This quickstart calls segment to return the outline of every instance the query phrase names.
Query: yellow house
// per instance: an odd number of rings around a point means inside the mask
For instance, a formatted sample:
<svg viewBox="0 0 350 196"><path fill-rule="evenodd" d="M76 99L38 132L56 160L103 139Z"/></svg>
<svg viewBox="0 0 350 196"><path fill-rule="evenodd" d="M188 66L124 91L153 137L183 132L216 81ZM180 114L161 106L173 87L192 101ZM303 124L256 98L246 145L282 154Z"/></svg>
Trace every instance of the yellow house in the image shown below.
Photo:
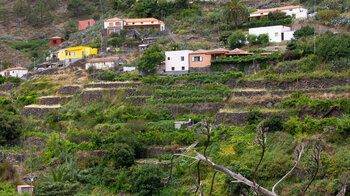
<svg viewBox="0 0 350 196"><path fill-rule="evenodd" d="M77 47L73 47L64 49L58 51L58 56L57 56L60 61L63 61L64 65L68 65L85 57L98 54L97 53L97 49L86 46L75 46Z"/></svg>

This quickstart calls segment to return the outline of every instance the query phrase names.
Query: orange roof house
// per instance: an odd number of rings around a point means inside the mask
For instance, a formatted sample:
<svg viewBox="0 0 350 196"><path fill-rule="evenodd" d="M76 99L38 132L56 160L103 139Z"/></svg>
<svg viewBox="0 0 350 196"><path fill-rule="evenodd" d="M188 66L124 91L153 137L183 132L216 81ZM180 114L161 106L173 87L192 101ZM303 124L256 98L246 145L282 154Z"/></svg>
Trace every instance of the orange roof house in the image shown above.
<svg viewBox="0 0 350 196"><path fill-rule="evenodd" d="M79 26L79 31L85 30L87 27L92 26L93 26L93 25L95 22L95 20L91 19L87 20L83 20L78 22Z"/></svg>
<svg viewBox="0 0 350 196"><path fill-rule="evenodd" d="M270 12L280 11L286 13L286 15L291 16L295 16L295 18L307 18L307 15L308 9L305 8L299 5L295 5L297 6L288 6L280 7L265 9L261 9L254 12L250 14L250 18L265 16Z"/></svg>
<svg viewBox="0 0 350 196"><path fill-rule="evenodd" d="M49 39L50 43L50 47L56 47L65 41L66 41L64 38L56 36L57 37L52 37Z"/></svg>
<svg viewBox="0 0 350 196"><path fill-rule="evenodd" d="M126 19L121 19L117 17L109 19L108 19L104 21L104 30L105 28L108 36L111 33L118 33L122 29L136 30L140 30L153 29L163 31L165 30L165 25L163 21L153 18L146 18Z"/></svg>
<svg viewBox="0 0 350 196"><path fill-rule="evenodd" d="M251 53L237 48L233 50L228 52L229 53L224 54L229 57L236 56L243 56L252 55L255 53Z"/></svg>

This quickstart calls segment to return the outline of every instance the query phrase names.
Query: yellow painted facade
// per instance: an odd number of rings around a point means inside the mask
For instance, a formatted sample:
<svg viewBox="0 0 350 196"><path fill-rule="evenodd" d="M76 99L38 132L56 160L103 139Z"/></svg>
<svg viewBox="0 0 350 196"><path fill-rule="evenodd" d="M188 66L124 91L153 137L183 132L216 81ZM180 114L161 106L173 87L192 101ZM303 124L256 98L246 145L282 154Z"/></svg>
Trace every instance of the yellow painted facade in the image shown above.
<svg viewBox="0 0 350 196"><path fill-rule="evenodd" d="M60 61L63 61L67 59L81 59L88 56L95 55L97 54L97 50L96 48L92 48L87 46L75 46L77 47L73 47L64 49L58 51L58 56L57 56Z"/></svg>

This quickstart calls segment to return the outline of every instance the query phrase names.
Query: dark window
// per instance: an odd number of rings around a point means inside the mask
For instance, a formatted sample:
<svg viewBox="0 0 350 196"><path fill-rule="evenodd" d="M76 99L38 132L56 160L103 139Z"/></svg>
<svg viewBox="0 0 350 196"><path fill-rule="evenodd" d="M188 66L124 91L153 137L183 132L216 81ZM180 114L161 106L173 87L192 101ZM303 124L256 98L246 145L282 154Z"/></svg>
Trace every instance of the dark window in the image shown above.
<svg viewBox="0 0 350 196"><path fill-rule="evenodd" d="M53 44L56 44L57 42L57 40L52 40Z"/></svg>
<svg viewBox="0 0 350 196"><path fill-rule="evenodd" d="M182 66L182 70L185 70L185 68L186 67Z"/></svg>
<svg viewBox="0 0 350 196"><path fill-rule="evenodd" d="M173 72L175 69L175 67L174 67L171 68Z"/></svg>
<svg viewBox="0 0 350 196"><path fill-rule="evenodd" d="M170 60L170 57L168 57L168 60Z"/></svg>
<svg viewBox="0 0 350 196"><path fill-rule="evenodd" d="M90 22L88 22L88 26L90 26Z"/></svg>
<svg viewBox="0 0 350 196"><path fill-rule="evenodd" d="M181 56L181 61L184 61L184 56Z"/></svg>

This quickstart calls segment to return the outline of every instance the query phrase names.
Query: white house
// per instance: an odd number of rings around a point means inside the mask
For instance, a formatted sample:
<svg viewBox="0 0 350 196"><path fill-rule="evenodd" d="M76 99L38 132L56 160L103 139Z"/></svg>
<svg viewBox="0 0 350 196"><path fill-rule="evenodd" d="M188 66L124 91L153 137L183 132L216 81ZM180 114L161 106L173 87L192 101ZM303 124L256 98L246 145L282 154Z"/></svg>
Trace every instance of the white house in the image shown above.
<svg viewBox="0 0 350 196"><path fill-rule="evenodd" d="M265 9L261 9L254 12L250 14L250 18L255 18L255 17L259 18L259 17L268 15L269 11L270 12L280 11L286 13L287 16L295 16L296 19L307 18L308 9L305 8L301 6L286 6L284 7L280 7Z"/></svg>
<svg viewBox="0 0 350 196"><path fill-rule="evenodd" d="M85 68L88 69L90 67L95 67L97 69L112 69L119 65L117 63L119 57L106 57L104 58L95 58L87 60L86 65L85 63Z"/></svg>
<svg viewBox="0 0 350 196"><path fill-rule="evenodd" d="M5 77L9 76L22 78L20 77L22 77L26 74L28 73L28 69L21 67L12 67L14 68L9 68L1 71L0 74L1 76Z"/></svg>
<svg viewBox="0 0 350 196"><path fill-rule="evenodd" d="M121 19L116 17L114 18L108 19L104 21L104 29L106 29L106 32L108 36L112 33L116 33L120 32L121 29L133 30L137 29L138 30L144 30L151 29L163 31L165 30L165 25L163 21L153 18L147 18L127 19Z"/></svg>
<svg viewBox="0 0 350 196"><path fill-rule="evenodd" d="M189 71L189 54L193 52L194 51L188 50L182 50L178 51L166 51L165 54L166 59L165 62L165 72L168 74L176 75L188 73Z"/></svg>
<svg viewBox="0 0 350 196"><path fill-rule="evenodd" d="M269 38L269 42L275 42L290 41L293 37L294 39L293 33L294 35L294 31L292 31L290 27L282 26L283 25L278 25L276 26L259 27L255 28L249 28L249 34L253 34L257 36L258 36L261 34L268 34Z"/></svg>

